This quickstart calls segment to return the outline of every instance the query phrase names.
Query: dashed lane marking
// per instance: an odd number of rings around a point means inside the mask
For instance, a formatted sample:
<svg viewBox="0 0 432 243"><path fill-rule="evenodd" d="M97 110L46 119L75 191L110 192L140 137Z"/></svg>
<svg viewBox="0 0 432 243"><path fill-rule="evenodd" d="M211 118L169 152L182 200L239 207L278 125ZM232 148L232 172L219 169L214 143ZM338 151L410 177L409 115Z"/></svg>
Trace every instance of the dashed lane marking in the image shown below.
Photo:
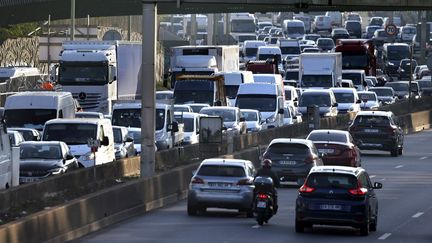
<svg viewBox="0 0 432 243"><path fill-rule="evenodd" d="M384 240L391 236L391 233L386 233L384 234L377 239L379 240Z"/></svg>
<svg viewBox="0 0 432 243"><path fill-rule="evenodd" d="M429 157L424 156L426 157L422 157L418 159L423 160L424 160L428 158Z"/></svg>
<svg viewBox="0 0 432 243"><path fill-rule="evenodd" d="M419 212L415 214L411 217L414 218L418 218L424 214L423 212Z"/></svg>
<svg viewBox="0 0 432 243"><path fill-rule="evenodd" d="M399 165L394 168L398 169L404 167L404 165Z"/></svg>
<svg viewBox="0 0 432 243"><path fill-rule="evenodd" d="M258 225L255 225L251 227L255 229L257 228L260 228L262 226Z"/></svg>

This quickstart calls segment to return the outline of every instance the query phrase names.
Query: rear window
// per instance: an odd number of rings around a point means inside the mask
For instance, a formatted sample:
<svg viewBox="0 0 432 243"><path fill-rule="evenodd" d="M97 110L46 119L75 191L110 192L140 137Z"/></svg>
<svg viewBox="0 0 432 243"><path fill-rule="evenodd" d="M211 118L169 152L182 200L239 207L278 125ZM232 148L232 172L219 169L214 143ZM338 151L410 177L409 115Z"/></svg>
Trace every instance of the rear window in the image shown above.
<svg viewBox="0 0 432 243"><path fill-rule="evenodd" d="M244 169L241 167L237 166L207 165L203 165L199 170L197 174L197 175L204 176L228 177L245 177L246 175Z"/></svg>
<svg viewBox="0 0 432 243"><path fill-rule="evenodd" d="M286 143L275 143L270 146L267 151L268 152L276 154L305 154L303 155L309 154L309 148L306 146L302 144Z"/></svg>
<svg viewBox="0 0 432 243"><path fill-rule="evenodd" d="M334 133L320 132L316 132L309 135L308 140L317 141L327 141L342 142L346 143L347 141L347 136L344 134Z"/></svg>
<svg viewBox="0 0 432 243"><path fill-rule="evenodd" d="M310 174L307 180L307 184L309 187L318 188L334 188L349 189L356 188L357 186L357 178L354 176L345 174L329 173L312 173L314 174Z"/></svg>
<svg viewBox="0 0 432 243"><path fill-rule="evenodd" d="M388 126L390 123L389 118L384 116L357 116L354 123L358 125L365 125L382 126Z"/></svg>

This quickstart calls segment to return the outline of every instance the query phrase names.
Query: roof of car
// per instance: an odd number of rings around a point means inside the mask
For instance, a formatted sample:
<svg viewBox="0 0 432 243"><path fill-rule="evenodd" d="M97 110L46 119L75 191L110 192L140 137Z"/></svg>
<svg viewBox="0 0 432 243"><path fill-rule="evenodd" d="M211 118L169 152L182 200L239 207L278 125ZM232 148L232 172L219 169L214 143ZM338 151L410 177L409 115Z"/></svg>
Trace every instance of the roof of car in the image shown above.
<svg viewBox="0 0 432 243"><path fill-rule="evenodd" d="M201 111L210 110L227 110L234 111L239 109L238 107L222 106L214 106L210 107L205 107L201 109Z"/></svg>
<svg viewBox="0 0 432 243"><path fill-rule="evenodd" d="M18 131L29 131L38 132L38 130L33 128L29 128L17 127L10 127L12 128L7 128L7 130Z"/></svg>
<svg viewBox="0 0 432 243"><path fill-rule="evenodd" d="M331 90L335 93L352 93L356 92L356 89L352 88L338 87L336 88L331 88Z"/></svg>
<svg viewBox="0 0 432 243"><path fill-rule="evenodd" d="M391 116L392 114L392 112L390 111L361 111L357 113L357 116L364 116L362 115L369 116Z"/></svg>
<svg viewBox="0 0 432 243"><path fill-rule="evenodd" d="M332 93L332 90L328 89L307 89L303 91L303 94L314 93L320 93L327 94Z"/></svg>
<svg viewBox="0 0 432 243"><path fill-rule="evenodd" d="M363 70L349 69L347 70L342 70L343 75L345 73L365 73L365 71Z"/></svg>
<svg viewBox="0 0 432 243"><path fill-rule="evenodd" d="M377 94L375 92L371 91L358 91L359 96L361 94Z"/></svg>
<svg viewBox="0 0 432 243"><path fill-rule="evenodd" d="M248 160L234 159L216 158L212 158L214 159L206 159L202 161L201 165L219 165L238 166L243 166L249 163L253 163L252 162Z"/></svg>
<svg viewBox="0 0 432 243"><path fill-rule="evenodd" d="M278 143L295 144L303 144L309 146L311 146L313 144L312 141L304 139L290 138L276 138L278 139L273 139L269 145L270 147L273 144Z"/></svg>
<svg viewBox="0 0 432 243"><path fill-rule="evenodd" d="M339 134L348 135L349 133L348 131L332 129L316 129L318 130L314 130L309 134L316 133L326 133L331 134L329 133L335 134Z"/></svg>
<svg viewBox="0 0 432 243"><path fill-rule="evenodd" d="M365 171L363 168L359 167L338 166L314 166L316 167L312 167L309 174L316 173L331 173L348 174L356 176L357 175L361 172Z"/></svg>
<svg viewBox="0 0 432 243"><path fill-rule="evenodd" d="M38 145L59 145L64 142L58 141L25 141L19 144L22 145L27 145L25 144L33 145L31 144Z"/></svg>
<svg viewBox="0 0 432 243"><path fill-rule="evenodd" d="M241 112L250 112L259 113L259 111L254 109L240 109Z"/></svg>

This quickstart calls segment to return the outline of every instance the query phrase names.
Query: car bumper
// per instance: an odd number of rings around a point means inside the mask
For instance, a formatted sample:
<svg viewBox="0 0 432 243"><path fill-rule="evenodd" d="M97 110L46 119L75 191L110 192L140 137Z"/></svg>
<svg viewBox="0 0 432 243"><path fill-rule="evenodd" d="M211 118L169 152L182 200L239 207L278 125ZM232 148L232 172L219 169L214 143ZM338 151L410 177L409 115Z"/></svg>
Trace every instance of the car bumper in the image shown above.
<svg viewBox="0 0 432 243"><path fill-rule="evenodd" d="M323 164L326 165L345 166L356 166L356 163L355 158L349 157L339 157L325 156L321 159L323 160Z"/></svg>
<svg viewBox="0 0 432 243"><path fill-rule="evenodd" d="M243 191L236 193L228 192L230 193L216 192L206 192L198 190L191 190L188 194L188 204L202 207L206 207L225 208L232 209L251 208L253 200L253 190L249 191Z"/></svg>
<svg viewBox="0 0 432 243"><path fill-rule="evenodd" d="M383 139L379 140L373 139L375 140L364 139L360 139L362 142L358 144L359 149L366 150L378 150L389 151L393 150L397 143L396 139L394 138L390 138L392 139Z"/></svg>
<svg viewBox="0 0 432 243"><path fill-rule="evenodd" d="M298 179L302 179L306 178L310 171L310 170L313 166L313 164L312 164L300 167L290 168L278 167L272 166L272 169L276 174L280 180L281 181L297 181Z"/></svg>

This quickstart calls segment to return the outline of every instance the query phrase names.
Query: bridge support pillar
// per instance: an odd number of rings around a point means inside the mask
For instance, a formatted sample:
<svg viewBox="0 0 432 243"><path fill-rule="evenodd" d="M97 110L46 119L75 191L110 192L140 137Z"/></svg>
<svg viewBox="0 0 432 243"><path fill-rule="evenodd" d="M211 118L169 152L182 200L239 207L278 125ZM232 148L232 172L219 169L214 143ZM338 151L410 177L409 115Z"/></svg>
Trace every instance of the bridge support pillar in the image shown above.
<svg viewBox="0 0 432 243"><path fill-rule="evenodd" d="M142 11L143 15L142 20L142 49L141 84L141 89L142 93L141 98L141 160L141 166L140 177L149 177L155 174L155 93L156 73L155 68L157 32L157 4L153 3L149 3L143 0L142 3Z"/></svg>

